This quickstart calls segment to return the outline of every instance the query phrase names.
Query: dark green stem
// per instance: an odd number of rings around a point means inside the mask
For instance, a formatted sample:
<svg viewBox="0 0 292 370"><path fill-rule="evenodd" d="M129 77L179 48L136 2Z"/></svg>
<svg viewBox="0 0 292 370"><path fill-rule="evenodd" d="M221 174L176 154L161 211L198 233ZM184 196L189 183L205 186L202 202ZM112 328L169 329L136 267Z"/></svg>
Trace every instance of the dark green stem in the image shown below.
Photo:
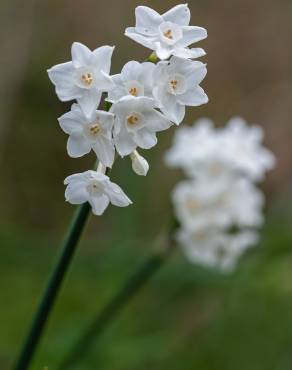
<svg viewBox="0 0 292 370"><path fill-rule="evenodd" d="M72 221L71 225L65 238L61 253L53 270L46 289L41 300L38 308L18 359L14 367L14 370L24 370L29 369L30 365L39 342L59 291L75 251L82 232L86 223L90 209L89 203L85 203L78 208Z"/></svg>
<svg viewBox="0 0 292 370"><path fill-rule="evenodd" d="M72 369L92 347L96 339L101 335L108 325L120 312L125 305L127 303L132 299L159 269L163 264L170 251L170 249L159 254L157 253L149 257L134 273L126 282L118 292L108 303L88 326L85 331L70 350L68 355L60 365L59 370L63 370Z"/></svg>

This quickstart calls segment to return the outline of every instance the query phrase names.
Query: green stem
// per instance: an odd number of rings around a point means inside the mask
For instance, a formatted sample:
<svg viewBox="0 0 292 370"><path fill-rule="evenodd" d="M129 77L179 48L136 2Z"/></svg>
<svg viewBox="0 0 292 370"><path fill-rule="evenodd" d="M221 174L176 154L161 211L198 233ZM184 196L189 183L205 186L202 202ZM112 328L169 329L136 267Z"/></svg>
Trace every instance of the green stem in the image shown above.
<svg viewBox="0 0 292 370"><path fill-rule="evenodd" d="M90 209L89 203L85 203L78 208L76 212L64 241L63 247L61 253L53 270L46 289L43 295L22 349L14 367L14 370L24 370L29 369L30 365L39 342L59 291L75 251L82 232L86 223Z"/></svg>
<svg viewBox="0 0 292 370"><path fill-rule="evenodd" d="M163 264L171 249L169 249L161 254L157 253L149 257L134 273L126 282L118 292L108 303L88 326L87 328L71 349L61 364L58 370L64 370L71 369L85 356L86 352L89 352L93 345L95 340L103 333L106 328L120 312L125 305L137 294Z"/></svg>

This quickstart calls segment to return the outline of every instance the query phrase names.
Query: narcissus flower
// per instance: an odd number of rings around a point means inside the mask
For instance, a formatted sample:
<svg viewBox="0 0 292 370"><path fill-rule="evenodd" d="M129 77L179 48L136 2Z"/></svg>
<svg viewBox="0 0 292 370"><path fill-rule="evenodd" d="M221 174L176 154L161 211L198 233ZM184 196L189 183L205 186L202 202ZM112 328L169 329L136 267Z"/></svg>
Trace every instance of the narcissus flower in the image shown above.
<svg viewBox="0 0 292 370"><path fill-rule="evenodd" d="M92 208L92 212L96 215L102 215L109 204L110 203L119 207L126 207L132 203L130 199L126 195L118 185L110 181L109 177L100 172L92 170L72 175L66 178L64 182L67 187L65 193L65 199L72 204L81 204L87 202L89 202Z"/></svg>
<svg viewBox="0 0 292 370"><path fill-rule="evenodd" d="M174 7L162 15L150 8L145 6L138 6L135 11L136 17L136 23L135 27L128 27L125 32L125 35L155 52L159 59L163 60L167 59L172 55L184 58L197 58L206 54L202 48L189 48L190 45L206 38L207 36L207 32L204 28L192 26L189 26L190 20L190 11L186 3Z"/></svg>
<svg viewBox="0 0 292 370"><path fill-rule="evenodd" d="M80 157L90 152L91 148L95 152L98 159L102 164L108 167L112 166L114 160L115 150L113 142L112 133L114 118L114 114L105 111L95 110L87 117L80 108L78 104L73 104L70 112L63 115L58 119L60 125L64 132L70 135L67 144L68 154L72 157Z"/></svg>
<svg viewBox="0 0 292 370"><path fill-rule="evenodd" d="M203 89L199 85L205 77L207 72L206 65L197 61L185 60L181 58L172 57L169 62L160 62L155 69L153 78L155 82L153 91L153 95L163 113L171 120L177 124L181 123L185 115L185 106L198 106L208 102L208 98Z"/></svg>
<svg viewBox="0 0 292 370"><path fill-rule="evenodd" d="M155 109L155 104L154 100L146 97L139 97L127 96L122 98L115 104L111 108L110 112L115 113L115 118L113 134L116 148L118 152L122 157L130 154L138 147L145 149L149 149L156 145L157 141L156 132L162 131L168 129L172 123L163 115Z"/></svg>
<svg viewBox="0 0 292 370"><path fill-rule="evenodd" d="M111 59L114 47L108 46L103 46L92 51L82 44L76 42L73 43L71 52L72 56L72 61L57 65L48 70L49 77L55 86L57 95L61 101L68 101L76 99L85 115L90 115L97 107L100 103L102 92L106 92L112 89L114 85L110 76Z"/></svg>
<svg viewBox="0 0 292 370"><path fill-rule="evenodd" d="M112 77L115 85L114 89L109 92L107 100L111 102L116 102L121 98L128 95L136 97L143 96L152 97L153 81L153 72L155 68L155 64L148 62L140 63L136 61L131 61L125 64L120 74L114 75Z"/></svg>

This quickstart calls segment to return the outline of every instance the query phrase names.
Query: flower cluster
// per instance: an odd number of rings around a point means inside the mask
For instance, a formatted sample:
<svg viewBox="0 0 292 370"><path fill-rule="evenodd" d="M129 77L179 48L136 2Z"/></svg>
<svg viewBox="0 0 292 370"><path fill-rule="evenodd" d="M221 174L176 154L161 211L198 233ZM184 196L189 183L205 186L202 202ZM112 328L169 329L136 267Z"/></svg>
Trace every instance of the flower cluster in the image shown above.
<svg viewBox="0 0 292 370"><path fill-rule="evenodd" d="M273 154L262 146L263 132L259 126L248 126L243 119L236 117L231 119L225 128L215 129L211 121L207 119L201 119L191 127L182 127L176 132L173 145L166 154L166 162L169 167L182 169L188 178L175 186L172 196L175 212L181 227L177 234L177 238L190 260L195 262L218 267L224 270L231 270L235 265L238 258L246 248L256 243L258 238L255 228L260 226L263 222L262 208L264 203L263 193L256 187L256 183L263 178L266 171L273 168L275 161Z"/></svg>
<svg viewBox="0 0 292 370"><path fill-rule="evenodd" d="M74 101L70 111L61 116L58 120L63 131L69 135L67 149L69 156L76 158L93 151L100 163L96 171L88 171L70 176L64 181L67 186L65 197L71 204L80 204L88 201L92 207L93 213L98 215L102 214L110 202L118 206L128 206L131 202L118 185L112 183L106 173L107 168L112 168L116 153L122 157L127 156L131 157L133 170L139 175L146 175L149 168L147 161L138 153L137 148L150 149L158 143L156 133L167 129L174 124L180 124L184 118L186 106L198 106L209 101L200 85L207 72L205 63L191 60L205 54L201 48L192 49L188 46L208 36L204 28L189 26L190 12L187 5L178 5L162 15L147 7L142 6L136 7L136 27L127 28L125 35L154 51L146 62L129 61L122 69L121 73L110 76L111 60L114 47L102 46L92 51L81 43L73 43L71 52L73 60L55 66L48 70L49 78L55 86L56 93L61 101Z"/></svg>

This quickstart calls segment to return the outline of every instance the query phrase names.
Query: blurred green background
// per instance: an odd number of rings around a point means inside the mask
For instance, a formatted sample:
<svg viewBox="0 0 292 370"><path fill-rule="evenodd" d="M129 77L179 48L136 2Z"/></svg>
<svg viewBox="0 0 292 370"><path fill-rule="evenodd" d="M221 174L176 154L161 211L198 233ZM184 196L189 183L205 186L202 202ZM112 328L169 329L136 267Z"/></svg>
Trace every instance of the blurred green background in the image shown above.
<svg viewBox="0 0 292 370"><path fill-rule="evenodd" d="M142 369L163 370L292 370L292 241L291 216L292 148L291 144L292 90L292 2L288 0L191 0L189 4L192 14L192 24L208 28L209 38L199 44L207 51L208 74L203 86L211 99L207 105L189 110L185 122L190 123L203 116L209 116L221 127L232 115L241 115L250 122L262 125L267 133L265 143L278 158L277 168L269 174L263 186L267 198L266 221L260 245L247 253L242 259L238 268L230 277L189 264L178 251L111 326L88 356L76 369L129 370ZM22 341L58 250L59 243L75 208L64 202L63 180L67 175L91 168L94 159L92 155L79 159L70 159L66 153L66 135L61 132L56 119L70 108L70 104L59 103L45 71L53 65L70 59L70 46L73 41L79 41L93 48L105 44L116 45L111 72L116 74L129 59L144 60L149 51L123 36L125 27L134 24L134 10L137 5L147 5L162 13L178 2L172 1L60 0L40 1L0 0L1 83L0 88L0 293L0 370L9 369ZM48 366L50 370L55 369L82 329L135 268L151 254L153 238L167 226L170 211L169 192L181 174L166 169L163 164L163 153L170 143L174 128L159 136L159 145L144 154L151 164L151 170L145 179L133 174L128 158L116 163L111 175L135 203L126 209L109 208L102 218L92 216L32 367L36 370Z"/></svg>

